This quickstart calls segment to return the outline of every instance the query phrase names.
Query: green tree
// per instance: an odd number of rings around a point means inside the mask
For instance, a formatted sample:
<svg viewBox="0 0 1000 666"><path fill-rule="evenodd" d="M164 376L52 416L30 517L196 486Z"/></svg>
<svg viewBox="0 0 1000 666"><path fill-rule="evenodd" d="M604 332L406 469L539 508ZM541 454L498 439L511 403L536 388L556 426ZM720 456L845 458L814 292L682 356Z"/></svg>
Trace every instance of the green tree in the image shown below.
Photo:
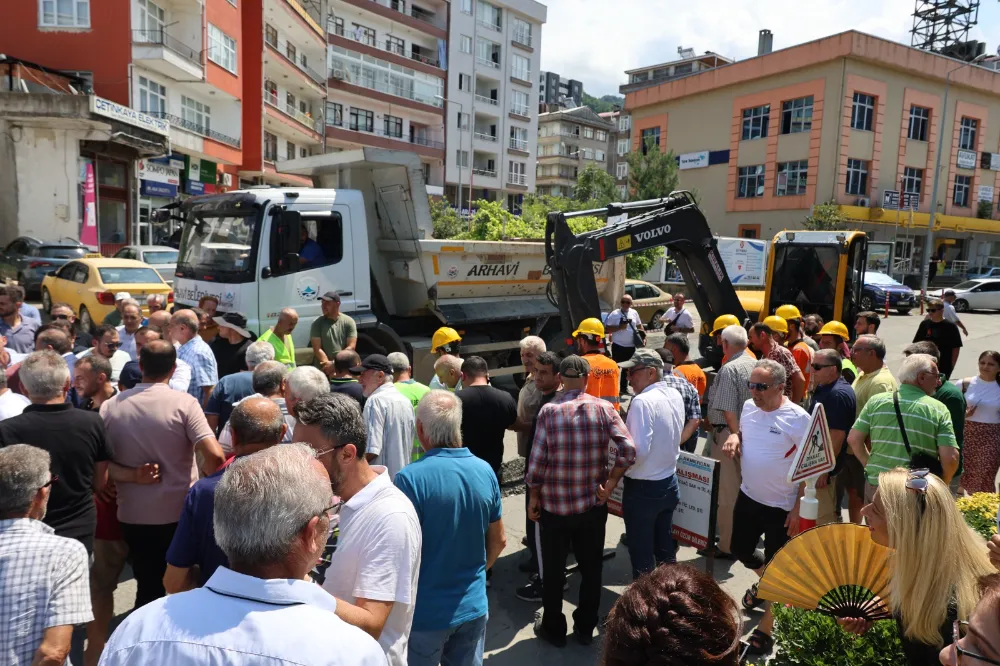
<svg viewBox="0 0 1000 666"><path fill-rule="evenodd" d="M839 205L833 201L829 201L824 203L814 205L811 214L803 222L803 226L809 230L838 230L846 228L847 220L841 212Z"/></svg>
<svg viewBox="0 0 1000 666"><path fill-rule="evenodd" d="M652 140L647 140L645 155L640 151L635 151L627 155L628 171L628 186L632 200L642 200L664 197L678 189L679 177L678 173L677 158L673 152L662 153L659 148Z"/></svg>
<svg viewBox="0 0 1000 666"><path fill-rule="evenodd" d="M619 198L614 178L605 170L594 164L589 164L578 174L577 181L574 191L574 198L578 201L587 203L589 207L603 207Z"/></svg>
<svg viewBox="0 0 1000 666"><path fill-rule="evenodd" d="M468 229L468 224L448 202L442 198L430 200L430 209L433 228L433 239L445 239L454 238Z"/></svg>

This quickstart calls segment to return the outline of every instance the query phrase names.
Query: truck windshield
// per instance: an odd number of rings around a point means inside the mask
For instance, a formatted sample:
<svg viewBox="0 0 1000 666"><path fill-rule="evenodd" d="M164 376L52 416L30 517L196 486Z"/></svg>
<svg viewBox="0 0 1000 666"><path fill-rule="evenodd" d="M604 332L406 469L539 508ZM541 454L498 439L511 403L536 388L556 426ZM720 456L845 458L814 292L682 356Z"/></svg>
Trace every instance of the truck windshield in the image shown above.
<svg viewBox="0 0 1000 666"><path fill-rule="evenodd" d="M803 314L820 314L826 322L835 318L833 311L836 294L840 249L836 246L809 245L789 243L778 245L775 249L775 259L771 284L770 308L772 312L782 304L795 304Z"/></svg>
<svg viewBox="0 0 1000 666"><path fill-rule="evenodd" d="M202 213L191 213L182 233L180 248L177 258L178 273L194 279L223 279L230 282L248 277L252 280L254 271L253 248L258 218L256 211L249 211L244 215L214 215Z"/></svg>

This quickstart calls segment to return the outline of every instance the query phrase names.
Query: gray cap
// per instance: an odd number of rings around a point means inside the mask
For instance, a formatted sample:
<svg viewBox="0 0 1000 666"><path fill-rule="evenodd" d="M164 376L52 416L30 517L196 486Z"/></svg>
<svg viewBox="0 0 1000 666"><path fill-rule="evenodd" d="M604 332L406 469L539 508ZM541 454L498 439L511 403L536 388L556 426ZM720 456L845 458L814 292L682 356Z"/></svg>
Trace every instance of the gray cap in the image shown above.
<svg viewBox="0 0 1000 666"><path fill-rule="evenodd" d="M646 368L650 367L659 369L663 369L664 365L664 361L655 349L643 348L637 348L631 359L627 361L620 363L619 367L626 369L635 367L642 368Z"/></svg>
<svg viewBox="0 0 1000 666"><path fill-rule="evenodd" d="M589 375L590 367L589 363L581 357L576 355L570 355L563 359L559 366L559 375L565 378L579 378Z"/></svg>

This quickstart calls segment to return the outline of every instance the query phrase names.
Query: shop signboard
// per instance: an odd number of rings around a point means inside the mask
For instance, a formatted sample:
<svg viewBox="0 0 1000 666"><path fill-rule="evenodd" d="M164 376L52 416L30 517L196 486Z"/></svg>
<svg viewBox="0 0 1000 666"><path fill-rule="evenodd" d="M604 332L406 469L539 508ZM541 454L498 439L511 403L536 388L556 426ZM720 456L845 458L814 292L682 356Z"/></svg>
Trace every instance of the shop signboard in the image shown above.
<svg viewBox="0 0 1000 666"><path fill-rule="evenodd" d="M169 122L161 118L154 117L95 95L90 95L90 109L91 113L105 117L155 133L165 136L169 136Z"/></svg>

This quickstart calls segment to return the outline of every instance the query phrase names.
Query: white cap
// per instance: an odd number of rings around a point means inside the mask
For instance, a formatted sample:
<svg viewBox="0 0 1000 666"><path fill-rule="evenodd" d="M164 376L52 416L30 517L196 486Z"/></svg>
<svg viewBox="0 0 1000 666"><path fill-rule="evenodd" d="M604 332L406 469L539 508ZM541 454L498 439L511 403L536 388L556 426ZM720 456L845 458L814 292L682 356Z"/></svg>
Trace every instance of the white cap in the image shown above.
<svg viewBox="0 0 1000 666"><path fill-rule="evenodd" d="M115 294L115 302L119 301L132 298L129 292L122 291Z"/></svg>

